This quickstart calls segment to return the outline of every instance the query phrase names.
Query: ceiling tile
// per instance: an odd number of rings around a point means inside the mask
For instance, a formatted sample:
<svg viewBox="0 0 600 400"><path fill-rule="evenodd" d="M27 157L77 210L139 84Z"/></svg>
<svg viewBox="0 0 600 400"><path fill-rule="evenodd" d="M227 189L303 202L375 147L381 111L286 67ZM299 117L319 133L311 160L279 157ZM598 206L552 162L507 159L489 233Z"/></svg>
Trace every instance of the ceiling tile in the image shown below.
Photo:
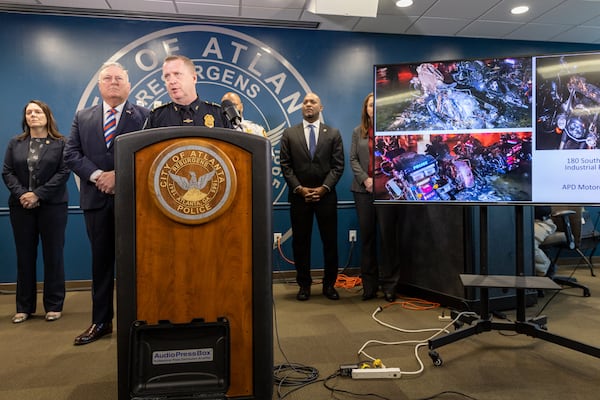
<svg viewBox="0 0 600 400"><path fill-rule="evenodd" d="M600 16L598 17L593 19L585 22L581 25L583 26L588 27L600 27Z"/></svg>
<svg viewBox="0 0 600 400"><path fill-rule="evenodd" d="M507 39L526 40L541 40L550 41L559 34L571 28L572 26L565 25L547 24L538 24L530 23L519 28L507 36Z"/></svg>
<svg viewBox="0 0 600 400"><path fill-rule="evenodd" d="M238 6L239 8L239 1L241 0L175 0L176 5L180 3L190 3L208 5L219 5Z"/></svg>
<svg viewBox="0 0 600 400"><path fill-rule="evenodd" d="M511 22L528 22L542 15L566 0L503 0L495 6L483 15L482 14L481 19L487 20ZM510 11L513 7L523 4L525 2L529 4L530 10L526 14L516 15L511 14Z"/></svg>
<svg viewBox="0 0 600 400"><path fill-rule="evenodd" d="M277 8L287 8L304 9L305 4L307 0L241 0L241 3L242 7L254 7ZM240 0L236 0L238 4Z"/></svg>
<svg viewBox="0 0 600 400"><path fill-rule="evenodd" d="M492 8L499 0L445 0L443 1L437 1L432 7L428 9L424 15L428 17L449 18L469 19L476 18L480 16Z"/></svg>
<svg viewBox="0 0 600 400"><path fill-rule="evenodd" d="M578 1L570 0L560 5L534 20L533 22L545 24L579 24L600 16L600 3L596 2L578 0Z"/></svg>
<svg viewBox="0 0 600 400"><path fill-rule="evenodd" d="M169 18L174 14L197 15L228 19L239 17L248 21L270 19L294 22L319 22L317 29L328 30L398 34L478 37L545 41L566 41L584 43L599 43L596 33L600 26L600 0L416 0L410 8L397 8L394 0L378 0L378 18L365 18L311 14L305 10L308 0L20 0L0 0L0 5L7 10L24 9L28 12L39 7L40 12L52 12L52 7L80 9L110 9L114 12L149 11ZM510 8L525 2L531 7L526 15L517 16L510 14ZM359 2L362 0L344 0L348 2Z"/></svg>
<svg viewBox="0 0 600 400"><path fill-rule="evenodd" d="M109 8L105 0L41 0L43 5L61 7L86 8L105 9Z"/></svg>
<svg viewBox="0 0 600 400"><path fill-rule="evenodd" d="M412 6L404 8L400 8L395 5L395 0L380 0L378 7L378 15L392 15L415 16L420 16L425 12L435 3L442 0L419 0L414 2Z"/></svg>
<svg viewBox="0 0 600 400"><path fill-rule="evenodd" d="M463 29L467 25L469 24L469 20L463 19L435 18L424 17L419 19L405 32L409 34L434 35L439 35L452 36Z"/></svg>
<svg viewBox="0 0 600 400"><path fill-rule="evenodd" d="M295 21L299 20L301 14L303 10L299 9L272 8L260 7L252 7L248 6L242 8L241 12L242 12L241 16L247 18L270 19L282 20Z"/></svg>
<svg viewBox="0 0 600 400"><path fill-rule="evenodd" d="M33 4L35 5L39 5L39 2L35 0L11 0L10 3L15 4L24 4L29 5ZM0 1L0 3L7 3L10 1L6 1Z"/></svg>
<svg viewBox="0 0 600 400"><path fill-rule="evenodd" d="M372 18L361 18L353 30L363 32L397 33L404 33L417 19L417 17L382 15L376 19Z"/></svg>
<svg viewBox="0 0 600 400"><path fill-rule="evenodd" d="M581 42L581 38L586 38L589 43L600 43L600 27L574 27L552 38L553 41L566 42Z"/></svg>
<svg viewBox="0 0 600 400"><path fill-rule="evenodd" d="M511 22L485 21L478 20L473 22L458 32L458 35L472 37L495 38L503 38L521 26L522 24Z"/></svg>
<svg viewBox="0 0 600 400"><path fill-rule="evenodd" d="M173 2L169 0L109 0L112 9L122 10L129 11L138 11L160 13L175 13L176 11L175 7Z"/></svg>
<svg viewBox="0 0 600 400"><path fill-rule="evenodd" d="M180 14L202 15L219 16L231 17L235 17L239 16L239 6L210 4L183 2L179 1L181 2L177 2L177 8Z"/></svg>
<svg viewBox="0 0 600 400"><path fill-rule="evenodd" d="M319 22L319 29L325 30L344 31L351 31L353 28L361 18L357 17L347 17L328 15L318 15L305 11L301 15L300 20L310 22Z"/></svg>

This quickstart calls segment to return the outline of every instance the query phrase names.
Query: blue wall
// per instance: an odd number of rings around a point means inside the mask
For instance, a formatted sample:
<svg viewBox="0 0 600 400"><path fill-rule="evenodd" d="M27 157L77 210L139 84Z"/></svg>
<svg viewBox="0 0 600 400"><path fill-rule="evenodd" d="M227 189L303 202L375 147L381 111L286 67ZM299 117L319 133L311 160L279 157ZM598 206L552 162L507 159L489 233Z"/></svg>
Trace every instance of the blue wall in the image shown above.
<svg viewBox="0 0 600 400"><path fill-rule="evenodd" d="M599 50L600 46L577 44L487 40L301 30L180 24L167 22L99 18L0 13L3 89L0 98L0 148L3 154L9 138L20 132L22 110L28 99L37 98L48 103L53 110L61 131L68 135L75 110L98 102L95 75L99 66L111 58L128 67L132 84L131 100L140 100L148 106L155 101L169 101L160 81L160 62L168 52L184 54L195 60L202 69L198 87L201 98L218 102L223 92L237 90L245 101L245 116L267 127L276 155L273 166L274 231L284 233L283 251L291 259L289 211L286 204L287 192L278 164L279 140L282 129L301 121L299 104L308 90L319 94L325 107L323 114L326 122L342 130L347 155L349 149L352 130L359 122L361 104L365 95L372 90L372 64L468 57L493 57L546 54L562 52ZM89 251L75 180L70 179L70 209L66 251L67 280L90 279ZM339 225L340 263L358 266L358 250L354 249L350 258L347 230L358 229L350 191L351 172L348 165L338 187L340 221ZM14 249L7 208L8 190L0 184L0 282L14 282L16 277ZM322 266L320 247L316 236L313 248L313 265ZM294 269L291 265L274 255L274 269Z"/></svg>

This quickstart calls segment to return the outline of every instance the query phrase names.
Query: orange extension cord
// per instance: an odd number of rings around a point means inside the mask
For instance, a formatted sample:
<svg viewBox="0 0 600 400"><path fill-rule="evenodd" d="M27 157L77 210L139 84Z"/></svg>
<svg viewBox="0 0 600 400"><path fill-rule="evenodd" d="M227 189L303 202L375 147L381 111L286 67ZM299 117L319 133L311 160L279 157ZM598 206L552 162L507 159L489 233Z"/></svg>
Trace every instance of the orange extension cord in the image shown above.
<svg viewBox="0 0 600 400"><path fill-rule="evenodd" d="M439 303L427 301L422 299L414 298L405 298L401 297L394 302L382 306L383 308L387 308L391 306L398 305L405 309L419 311L434 309L441 307ZM335 284L335 288L352 289L362 285L362 279L359 277L353 277L339 273ZM281 240L277 240L277 247L282 258L287 262L293 265L294 261L289 259L285 256L281 247Z"/></svg>
<svg viewBox="0 0 600 400"><path fill-rule="evenodd" d="M415 311L421 311L435 309L440 307L440 303L432 302L425 300L417 298L410 298L400 297L394 302L386 304L381 308L387 308L396 305L400 305L402 308Z"/></svg>
<svg viewBox="0 0 600 400"><path fill-rule="evenodd" d="M351 289L362 285L362 281L360 277L351 277L344 274L338 274L336 282L334 286L337 288ZM292 265L294 265L294 261L287 258L283 252L281 245L281 241L279 238L277 241L277 248L282 258L287 262Z"/></svg>
<svg viewBox="0 0 600 400"><path fill-rule="evenodd" d="M362 286L362 279L359 277L353 277L343 274L338 274L336 282L334 286L337 288L352 289L358 286Z"/></svg>

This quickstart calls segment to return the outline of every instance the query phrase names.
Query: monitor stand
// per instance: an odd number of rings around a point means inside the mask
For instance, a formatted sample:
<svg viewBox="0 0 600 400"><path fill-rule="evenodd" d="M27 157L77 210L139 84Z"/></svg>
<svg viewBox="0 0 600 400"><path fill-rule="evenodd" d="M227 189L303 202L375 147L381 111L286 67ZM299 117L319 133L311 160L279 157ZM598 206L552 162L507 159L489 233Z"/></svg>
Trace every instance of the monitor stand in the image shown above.
<svg viewBox="0 0 600 400"><path fill-rule="evenodd" d="M481 250L481 274L477 275L467 274L460 274L461 283L466 287L480 288L480 315L470 312L459 313L452 311L452 318L457 320L454 325L457 329L451 333L429 340L429 354L435 366L441 366L443 361L436 349L443 346L474 335L494 330L499 331L511 331L537 338L596 357L600 359L600 349L589 345L548 332L546 328L547 318L543 316L527 319L525 314L526 306L525 295L526 290L535 289L562 289L554 282L548 277L524 276L523 226L524 227L523 206L515 206L516 230L516 276L492 275L487 275L487 217L486 206L480 206ZM493 322L489 307L489 288L515 288L517 300L516 310L517 314L515 322Z"/></svg>

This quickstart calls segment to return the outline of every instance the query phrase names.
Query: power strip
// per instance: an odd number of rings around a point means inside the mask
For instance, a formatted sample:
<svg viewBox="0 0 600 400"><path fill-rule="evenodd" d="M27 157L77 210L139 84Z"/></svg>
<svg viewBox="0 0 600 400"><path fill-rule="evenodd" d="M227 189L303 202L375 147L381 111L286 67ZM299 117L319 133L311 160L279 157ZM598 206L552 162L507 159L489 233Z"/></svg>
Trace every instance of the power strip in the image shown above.
<svg viewBox="0 0 600 400"><path fill-rule="evenodd" d="M397 379L401 377L401 372L399 368L365 368L363 369L352 369L352 379Z"/></svg>

